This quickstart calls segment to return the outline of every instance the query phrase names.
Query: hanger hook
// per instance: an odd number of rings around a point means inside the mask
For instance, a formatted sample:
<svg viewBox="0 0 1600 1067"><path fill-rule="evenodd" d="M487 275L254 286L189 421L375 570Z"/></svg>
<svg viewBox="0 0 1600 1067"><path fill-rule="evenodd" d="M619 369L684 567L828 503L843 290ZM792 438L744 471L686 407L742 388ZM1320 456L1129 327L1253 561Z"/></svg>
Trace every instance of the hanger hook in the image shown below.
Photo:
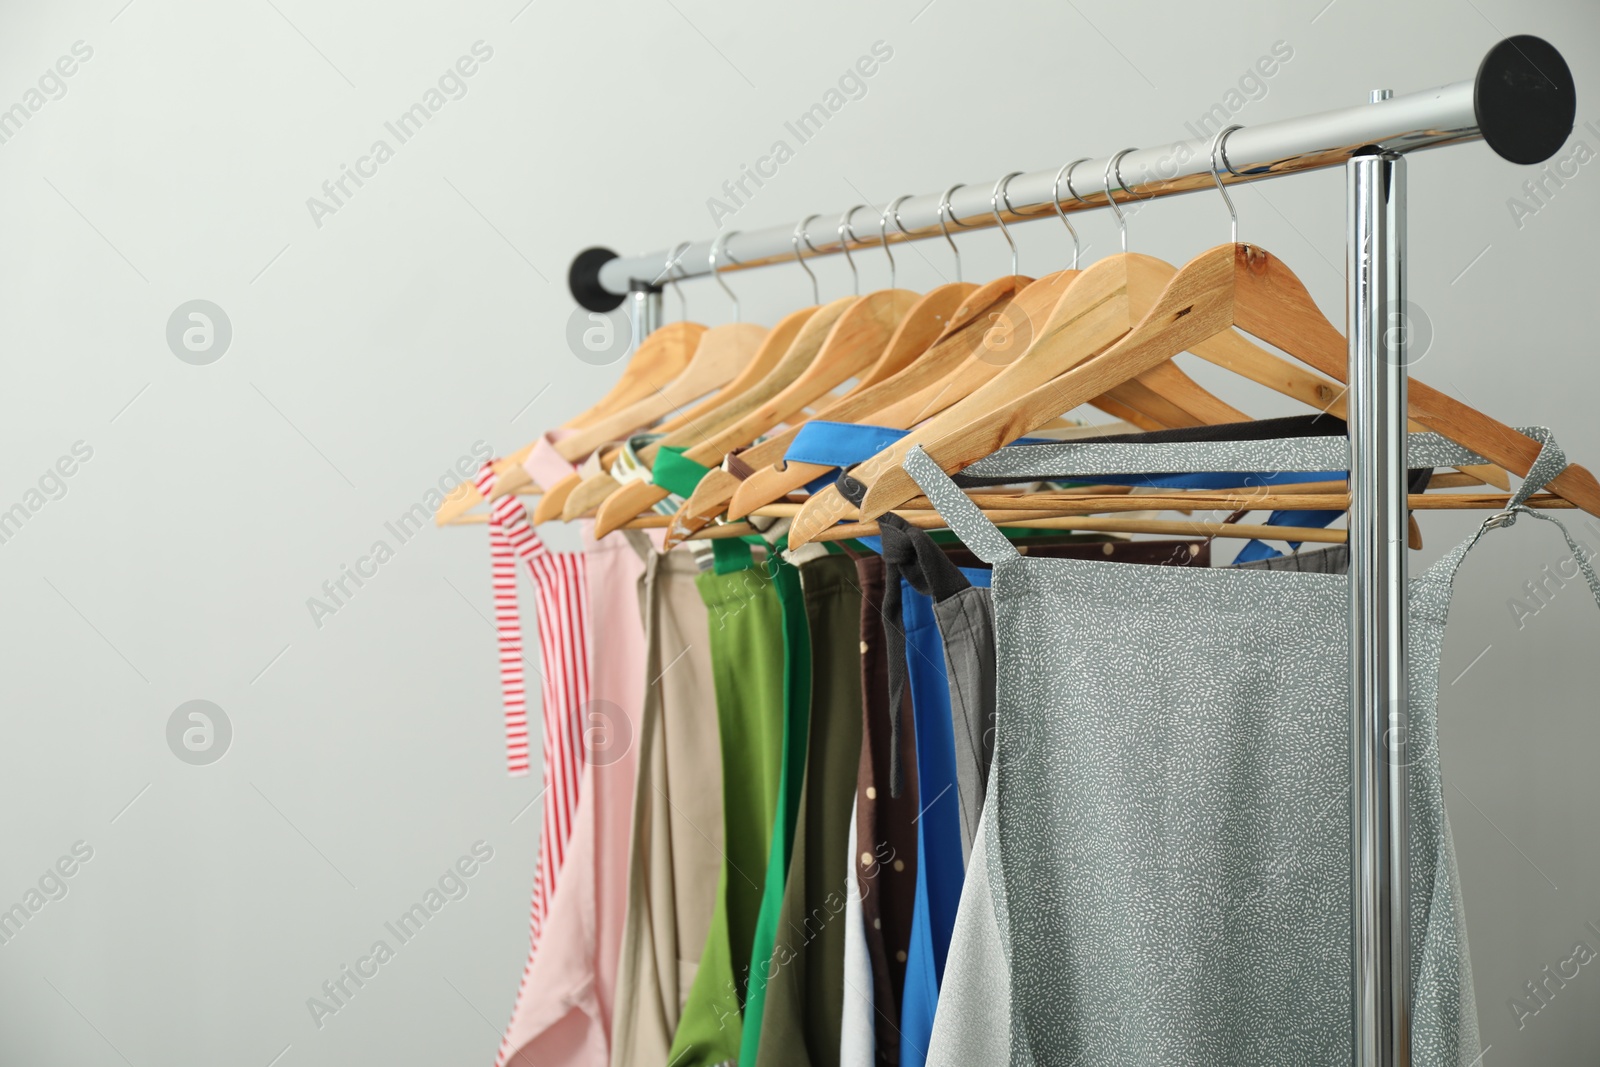
<svg viewBox="0 0 1600 1067"><path fill-rule="evenodd" d="M909 236L900 222L898 212L899 205L910 198L910 193L899 197L889 203L880 217L880 236L884 252L889 261L890 267L890 288L896 288L896 280L897 268L887 237L887 222L892 214L897 227L903 235Z"/></svg>
<svg viewBox="0 0 1600 1067"><path fill-rule="evenodd" d="M1018 252L1014 241L1009 232L1000 209L999 203L1011 180L1024 173L1018 170L1007 174L998 180L991 193L991 206L993 215L1011 251L1011 274L1016 275L1018 271ZM1010 210L1008 199L1005 206Z"/></svg>
<svg viewBox="0 0 1600 1067"><path fill-rule="evenodd" d="M1232 132L1242 129L1241 125L1234 124L1220 130L1212 142L1211 151L1211 166L1213 178L1229 212L1231 221L1231 242L1238 245L1238 220L1236 210L1231 198L1222 181L1218 165L1219 153L1223 164L1231 175L1234 172L1226 157L1226 139Z"/></svg>
<svg viewBox="0 0 1600 1067"><path fill-rule="evenodd" d="M680 304L680 319L687 321L687 304L680 286L678 284L676 274L682 272L681 257L690 248L691 242L685 241L675 246L668 258L662 272L658 277L664 277L665 283L671 287Z"/></svg>
<svg viewBox="0 0 1600 1067"><path fill-rule="evenodd" d="M1048 208L1035 213L1025 213L1014 207L1009 200L1009 181L1016 176L1020 176L1023 172L1015 172L1003 179L1000 191L1000 199L1006 211L1020 218L1029 218L1038 217L1049 213Z"/></svg>
<svg viewBox="0 0 1600 1067"><path fill-rule="evenodd" d="M850 252L849 246L851 241L857 240L850 224L850 220L855 211L868 206L864 204L856 204L842 214L836 231L840 241L841 250L852 273L853 295L860 296L859 281L859 275Z"/></svg>
<svg viewBox="0 0 1600 1067"><path fill-rule="evenodd" d="M952 186L942 194L938 208L938 215L941 232L952 249L956 264L956 279L959 284L962 280L961 271L961 260L959 250L949 233L945 220L947 211L951 221L959 225L963 225L955 217L950 204L950 198L954 191L964 187L963 182Z"/></svg>
<svg viewBox="0 0 1600 1067"><path fill-rule="evenodd" d="M1074 247L1072 269L1079 269L1081 250L1081 238L1061 206L1059 188L1064 176L1069 190L1075 199L1086 203L1072 186L1072 174L1078 164L1088 161L1086 156L1065 164L1057 173L1052 189L1052 201L1057 214L1072 236Z"/></svg>
<svg viewBox="0 0 1600 1067"><path fill-rule="evenodd" d="M709 265L713 277L732 302L734 307L734 322L741 322L741 307L739 299L722 277L718 270L719 249L725 252L727 240L741 231L726 231L712 241L709 254Z"/></svg>
<svg viewBox="0 0 1600 1067"><path fill-rule="evenodd" d="M1112 191L1113 172L1118 186L1131 196L1131 191L1127 189L1120 175L1120 160L1137 149L1127 148L1115 154L1109 160L1104 174L1106 199L1114 213L1118 222L1122 251L1127 253L1127 239L1126 216L1117 204Z"/></svg>
<svg viewBox="0 0 1600 1067"><path fill-rule="evenodd" d="M800 220L792 234L792 244L796 261L809 276L813 293L813 304L820 304L820 293L816 276L804 260L800 252L799 246L801 238L805 235L805 230L809 223L819 217L817 214L811 214ZM811 247L808 237L806 246Z"/></svg>

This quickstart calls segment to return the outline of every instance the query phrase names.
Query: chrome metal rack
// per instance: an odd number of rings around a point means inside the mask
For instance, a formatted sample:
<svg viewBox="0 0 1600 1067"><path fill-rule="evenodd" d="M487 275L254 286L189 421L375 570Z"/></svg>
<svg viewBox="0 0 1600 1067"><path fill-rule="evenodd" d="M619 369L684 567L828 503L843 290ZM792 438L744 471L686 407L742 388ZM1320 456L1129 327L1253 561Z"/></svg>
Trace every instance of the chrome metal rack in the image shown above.
<svg viewBox="0 0 1600 1067"><path fill-rule="evenodd" d="M573 262L568 283L576 301L592 311L610 311L631 295L636 339L660 322L660 283L670 269L678 279L709 275L715 246L718 273L941 235L950 224L968 229L1017 222L1203 189L1339 166L1347 168L1347 259L1351 466L1349 532L1352 818L1352 1062L1359 1067L1409 1067L1408 832L1405 756L1407 535L1406 457L1407 333L1400 325L1405 298L1405 155L1418 150L1484 140L1501 158L1524 165L1545 162L1564 144L1573 126L1577 98L1569 68L1555 47L1536 37L1517 35L1492 47L1472 79L1402 96L1374 90L1367 104L1232 131L1221 137L1125 151L1063 167L896 201L896 231L857 238L847 226L814 234L803 224L726 235L655 253L624 258L601 247L583 251ZM1211 148L1217 140L1224 152L1214 173ZM993 203L992 190L1004 189L1003 207Z"/></svg>

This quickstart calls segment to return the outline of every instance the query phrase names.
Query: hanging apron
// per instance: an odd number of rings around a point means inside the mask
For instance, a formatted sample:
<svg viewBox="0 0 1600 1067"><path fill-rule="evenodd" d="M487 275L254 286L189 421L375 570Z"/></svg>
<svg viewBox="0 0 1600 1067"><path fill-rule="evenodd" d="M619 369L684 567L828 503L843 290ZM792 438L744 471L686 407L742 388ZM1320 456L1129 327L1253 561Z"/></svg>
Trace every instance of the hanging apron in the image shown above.
<svg viewBox="0 0 1600 1067"><path fill-rule="evenodd" d="M1350 736L1347 577L1335 574L1138 567L1023 557L919 447L904 466L968 547L992 563L998 667L997 736L990 785L950 954L929 1064L992 1063L1134 1067L1160 1063L1274 1067L1348 1062L1350 1034ZM1394 754L1409 761L1412 1039L1416 1067L1469 1067L1481 1055L1459 880L1443 797L1437 743L1438 670L1454 573L1482 534L1525 515L1562 525L1523 503L1566 465L1548 430L1528 430L1545 448L1507 508L1409 585L1409 722ZM1169 470L1348 471L1348 443L1343 438L1192 444L1030 446L996 453L967 474L1042 477ZM1484 461L1433 434L1410 438L1411 466L1456 466ZM1600 604L1600 581L1580 545L1566 538Z"/></svg>
<svg viewBox="0 0 1600 1067"><path fill-rule="evenodd" d="M516 777L530 772L522 623L518 597L517 559L527 565L536 593L543 723L542 778L543 816L530 906L529 949L516 998L515 1016L527 997L529 981L577 817L584 760L583 718L590 700L588 561L582 553L551 552L533 530L520 497L510 494L493 501L489 513L493 595L499 655L509 773ZM551 479L550 461L562 465L548 435L536 443L530 462L547 464L537 473ZM480 467L474 484L487 500L498 480L492 458ZM503 1041L495 1063L501 1067L512 1050Z"/></svg>
<svg viewBox="0 0 1600 1067"><path fill-rule="evenodd" d="M684 1001L690 991L709 932L724 855L721 754L716 715L708 711L715 692L709 646L708 612L697 588L698 565L689 552L650 555L642 594L645 616L647 686L637 742L639 767L633 802L628 895L612 1024L611 1067L667 1062Z"/></svg>

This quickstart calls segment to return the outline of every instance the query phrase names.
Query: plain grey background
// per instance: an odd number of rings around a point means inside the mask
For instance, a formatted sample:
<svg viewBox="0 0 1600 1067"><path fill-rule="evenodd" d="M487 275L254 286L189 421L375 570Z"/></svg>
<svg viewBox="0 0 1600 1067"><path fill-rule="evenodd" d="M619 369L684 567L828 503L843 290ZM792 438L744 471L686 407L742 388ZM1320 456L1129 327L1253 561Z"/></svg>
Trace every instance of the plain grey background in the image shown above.
<svg viewBox="0 0 1600 1067"><path fill-rule="evenodd" d="M1473 144L1411 160L1411 289L1432 340L1415 373L1509 422L1551 425L1576 460L1596 464L1593 240L1600 217L1600 8L1577 0L1330 0L1124 5L937 0L761 6L706 0L641 0L637 3L114 0L57 4L6 2L0 24L0 109L21 103L28 116L0 145L1 512L21 503L28 519L0 545L0 688L8 723L0 755L0 908L63 885L0 950L0 1063L148 1066L490 1063L518 983L538 826L537 779L505 775L484 528L427 529L401 544L385 530L481 440L507 453L599 396L618 369L581 362L568 348L567 262L591 243L641 253L714 232L707 202L881 40L893 57L724 227L765 225L1177 138L1280 41L1293 52L1270 79L1248 85L1234 122L1255 124L1468 78L1498 37L1536 32L1565 51L1581 95L1566 176L1532 201L1522 183L1538 177ZM1443 742L1488 1063L1584 1064L1600 1061L1600 974L1588 965L1520 1028L1508 1002L1582 943L1600 950L1597 612L1580 586L1549 587L1548 605L1518 621L1508 602L1567 553L1551 528L1527 522L1490 540L1465 568L1444 663ZM1336 320L1343 305L1344 179L1335 171L1237 190L1242 236L1283 256ZM466 888L320 1029L305 1003L480 840L494 851ZM356 160L480 40L493 54L335 213L315 218L306 201ZM1131 221L1130 246L1180 262L1228 236L1217 199L1198 195L1147 206ZM232 724L231 747L209 766L180 761L166 740L175 708L212 700ZM229 348L205 366L177 358L167 341L168 318L191 300L212 301L232 324ZM778 268L733 276L749 319L769 323L810 296L798 270ZM396 554L320 627L306 603L381 538ZM1064 267L1068 235L1052 219L1014 228L1027 274ZM900 253L900 284L922 289L954 274L948 249L935 240ZM993 231L958 236L969 280L1006 271L1005 244ZM1198 370L1204 381L1257 416L1292 412L1292 405ZM1426 517L1426 563L1470 529L1471 517ZM729 303L706 281L684 286L691 318L724 321ZM1102 214L1077 215L1093 256L1115 249L1115 225ZM843 262L818 264L825 299L849 291ZM80 841L93 855L59 882L45 874ZM883 261L858 256L866 285L885 284Z"/></svg>

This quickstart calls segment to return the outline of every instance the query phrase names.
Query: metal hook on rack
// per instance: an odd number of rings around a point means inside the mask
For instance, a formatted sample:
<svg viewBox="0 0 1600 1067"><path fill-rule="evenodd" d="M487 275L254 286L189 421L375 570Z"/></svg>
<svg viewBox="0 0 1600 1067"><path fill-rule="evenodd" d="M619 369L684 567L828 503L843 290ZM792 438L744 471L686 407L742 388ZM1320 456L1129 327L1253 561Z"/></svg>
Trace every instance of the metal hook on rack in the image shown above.
<svg viewBox="0 0 1600 1067"><path fill-rule="evenodd" d="M1005 179L1000 192L1001 201L1008 212L1019 218L1029 218L1040 217L1049 213L1048 208L1032 213L1025 213L1011 205L1009 199L1009 178L1023 172L1017 172Z"/></svg>
<svg viewBox="0 0 1600 1067"><path fill-rule="evenodd" d="M956 279L958 283L962 281L961 268L961 260L959 250L949 233L945 220L947 211L951 220L958 225L963 225L955 217L950 205L950 198L954 191L964 187L963 182L952 186L942 194L938 207L938 215L941 232L952 249L956 263Z"/></svg>
<svg viewBox="0 0 1600 1067"><path fill-rule="evenodd" d="M692 242L685 241L675 247L668 259L659 278L664 276L665 284L670 285L680 304L680 319L687 322L687 305L686 300L676 278L675 273L682 273L681 258L691 245Z"/></svg>
<svg viewBox="0 0 1600 1067"><path fill-rule="evenodd" d="M1015 171L1007 174L998 180L991 193L991 206L994 217L1011 251L1011 274L1015 276L1018 272L1018 254L1017 247L1009 232L1000 209L999 202L1008 186L1010 181L1024 172ZM1009 200L1006 209L1010 210Z"/></svg>
<svg viewBox="0 0 1600 1067"><path fill-rule="evenodd" d="M1244 128L1240 125L1235 124L1220 130L1212 142L1210 158L1213 178L1229 212L1231 221L1231 243L1238 244L1238 220L1235 207L1221 179L1218 164L1219 150L1223 163L1232 175L1233 170L1226 160L1226 138L1233 132Z"/></svg>
<svg viewBox="0 0 1600 1067"><path fill-rule="evenodd" d="M1052 189L1052 203L1057 214L1071 234L1074 246L1072 270L1079 269L1081 250L1081 241L1080 236L1062 208L1060 202L1059 187L1064 175L1069 191L1079 202L1087 203L1075 190L1072 184L1072 174L1078 164L1088 161L1088 157L1083 157L1067 163L1058 171Z"/></svg>
<svg viewBox="0 0 1600 1067"><path fill-rule="evenodd" d="M841 248L852 275L852 286L854 295L860 296L859 275L849 248L850 242L856 239L849 221L855 211L867 206L863 204L857 204L846 210L841 217L836 232L839 238Z"/></svg>
<svg viewBox="0 0 1600 1067"><path fill-rule="evenodd" d="M909 199L911 194L906 194L897 198L889 204L880 216L880 236L885 254L889 260L890 268L890 288L895 288L896 282L897 267L887 237L887 222L891 214L901 234L910 237L900 221L898 210L900 204Z"/></svg>
<svg viewBox="0 0 1600 1067"><path fill-rule="evenodd" d="M734 307L734 322L741 322L741 306L738 298L718 272L718 258L719 248L725 250L727 241L741 231L728 231L712 241L709 254L709 263L711 274L732 302Z"/></svg>
<svg viewBox="0 0 1600 1067"><path fill-rule="evenodd" d="M1120 160L1137 149L1127 148L1115 154L1109 159L1104 175L1106 199L1117 220L1121 242L1122 252L1127 253L1127 237L1126 218L1124 213L1117 204L1112 189L1113 171L1115 171L1116 182L1124 191L1132 195L1123 182L1120 175Z"/></svg>
<svg viewBox="0 0 1600 1067"><path fill-rule="evenodd" d="M819 217L819 214L811 214L799 221L796 226L791 239L796 261L807 274L810 279L813 292L813 304L820 304L820 293L816 276L805 262L800 252L799 245L801 239L805 234L805 229L810 222ZM807 237L807 246L812 247Z"/></svg>

